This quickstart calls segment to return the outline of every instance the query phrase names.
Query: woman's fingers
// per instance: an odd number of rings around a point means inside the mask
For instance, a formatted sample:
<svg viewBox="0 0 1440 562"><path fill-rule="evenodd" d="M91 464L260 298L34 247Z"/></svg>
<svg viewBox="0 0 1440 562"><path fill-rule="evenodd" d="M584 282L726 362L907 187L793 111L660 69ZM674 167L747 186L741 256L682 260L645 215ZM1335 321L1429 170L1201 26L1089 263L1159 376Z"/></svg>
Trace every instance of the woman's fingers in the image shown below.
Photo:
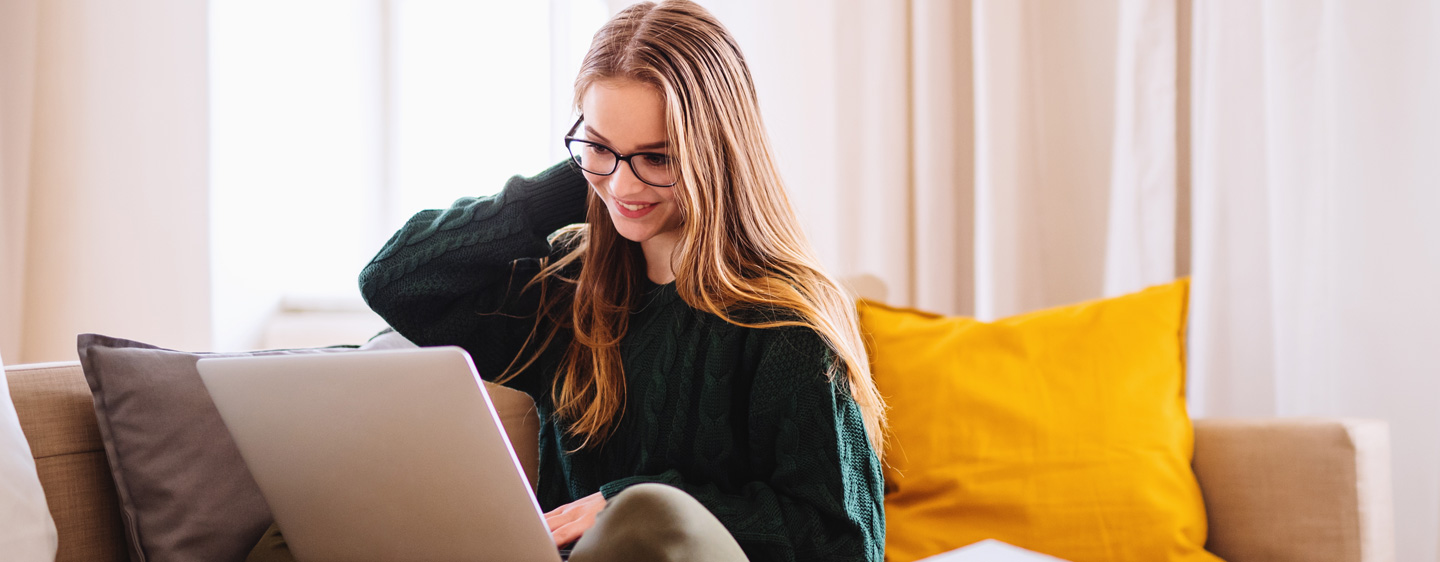
<svg viewBox="0 0 1440 562"><path fill-rule="evenodd" d="M560 527L573 521L579 516L579 510L573 508L573 504L567 504L545 514L545 518L548 528L553 532Z"/></svg>
<svg viewBox="0 0 1440 562"><path fill-rule="evenodd" d="M559 527L553 529L551 533L554 543L558 546L562 546L573 542L579 539L594 523L594 514L590 513L573 521L563 524Z"/></svg>
<svg viewBox="0 0 1440 562"><path fill-rule="evenodd" d="M554 540L557 545L564 545L576 540L595 523L596 515L606 506L606 501L601 493L596 493L589 496L562 506L545 514L545 520Z"/></svg>

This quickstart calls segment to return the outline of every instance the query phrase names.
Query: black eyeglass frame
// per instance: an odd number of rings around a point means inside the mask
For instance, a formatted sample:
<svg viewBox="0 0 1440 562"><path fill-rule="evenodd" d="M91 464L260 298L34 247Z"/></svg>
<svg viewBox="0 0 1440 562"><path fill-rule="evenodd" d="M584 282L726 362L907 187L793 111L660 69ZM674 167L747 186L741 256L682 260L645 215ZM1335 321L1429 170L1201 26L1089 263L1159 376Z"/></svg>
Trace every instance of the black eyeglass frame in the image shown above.
<svg viewBox="0 0 1440 562"><path fill-rule="evenodd" d="M573 135L583 121L583 115L572 127L568 133L563 137L566 150L571 157L571 163L586 172L601 176L609 176L614 174L622 161L629 165L635 177L645 184L662 188L669 188L679 183L677 179L668 184L659 184L646 180L636 169L630 159L639 156L656 156L669 159L669 155L653 152L638 152L625 155L605 144L586 139L578 138ZM579 142L600 147L615 155L614 167L607 173L596 172L585 168L571 150L571 142Z"/></svg>

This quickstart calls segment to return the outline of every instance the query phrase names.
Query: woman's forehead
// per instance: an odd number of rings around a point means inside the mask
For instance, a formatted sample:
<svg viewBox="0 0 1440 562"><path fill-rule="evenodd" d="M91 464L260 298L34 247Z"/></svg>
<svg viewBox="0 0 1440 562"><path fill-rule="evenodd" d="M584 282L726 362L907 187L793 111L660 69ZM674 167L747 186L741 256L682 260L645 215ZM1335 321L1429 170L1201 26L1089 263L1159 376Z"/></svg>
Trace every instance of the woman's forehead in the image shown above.
<svg viewBox="0 0 1440 562"><path fill-rule="evenodd" d="M584 117L584 127L591 133L597 134L620 150L666 141L665 116L663 98L658 90L651 85L631 80L606 80L594 83L586 90L581 102L581 110Z"/></svg>

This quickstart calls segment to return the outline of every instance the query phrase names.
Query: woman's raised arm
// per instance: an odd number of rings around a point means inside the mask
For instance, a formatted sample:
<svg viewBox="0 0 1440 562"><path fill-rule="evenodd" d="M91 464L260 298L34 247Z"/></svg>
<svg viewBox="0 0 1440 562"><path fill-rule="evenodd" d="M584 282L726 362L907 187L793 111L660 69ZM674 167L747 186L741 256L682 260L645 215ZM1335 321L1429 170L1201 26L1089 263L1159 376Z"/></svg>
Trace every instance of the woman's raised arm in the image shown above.
<svg viewBox="0 0 1440 562"><path fill-rule="evenodd" d="M530 178L514 176L496 196L458 199L449 209L422 211L413 217L394 235L359 275L360 290L368 305L402 335L421 346L458 345L469 351L481 376L489 380L500 376L519 352L535 321L534 314L539 304L538 290L520 291L539 270L541 260L555 251L546 237L566 225L585 221L587 184L582 174L566 161ZM529 392L535 381L516 380L512 386Z"/></svg>

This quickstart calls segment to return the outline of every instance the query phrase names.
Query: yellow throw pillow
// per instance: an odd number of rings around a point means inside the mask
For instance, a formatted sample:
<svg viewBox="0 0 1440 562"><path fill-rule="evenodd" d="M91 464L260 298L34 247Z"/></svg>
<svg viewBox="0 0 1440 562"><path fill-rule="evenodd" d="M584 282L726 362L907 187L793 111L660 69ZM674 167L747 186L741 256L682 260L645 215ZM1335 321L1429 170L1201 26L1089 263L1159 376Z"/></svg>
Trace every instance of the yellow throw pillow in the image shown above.
<svg viewBox="0 0 1440 562"><path fill-rule="evenodd" d="M908 562L991 538L1076 562L1166 561L1215 562L1220 559L1203 550L1207 529L1203 502L1192 468L1193 432L1184 401L1184 335L1188 281L1182 280L1124 296L1036 312L989 323L861 301L861 323L869 344L876 383L889 404L891 430L886 462L887 561Z"/></svg>

